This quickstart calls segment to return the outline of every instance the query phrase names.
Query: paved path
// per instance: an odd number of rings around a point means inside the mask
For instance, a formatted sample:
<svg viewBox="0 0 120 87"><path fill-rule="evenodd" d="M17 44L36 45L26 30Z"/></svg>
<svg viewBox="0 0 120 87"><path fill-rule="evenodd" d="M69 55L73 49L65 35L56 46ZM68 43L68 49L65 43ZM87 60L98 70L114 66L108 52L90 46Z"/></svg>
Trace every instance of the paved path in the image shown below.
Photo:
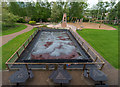
<svg viewBox="0 0 120 87"><path fill-rule="evenodd" d="M43 87L45 86L45 87L49 86L47 87L51 86L49 87L56 87L54 85L58 86L60 84L54 84L52 80L49 79L49 77L53 71L49 70L51 71L41 70L32 70L33 74L34 74L34 78L30 79L29 79L24 83L19 85L32 85L30 86L34 85L32 86L37 85L39 85L37 86L43 85ZM66 85L77 85L79 86L78 87L80 86L78 85L92 85L94 84L94 81L84 78L83 73L83 71L81 70L67 70L68 72L72 77L72 79L69 84ZM10 80L9 82L9 77L16 71L3 71L2 74L3 77L2 82L3 85L11 85ZM71 87L73 86L69 86Z"/></svg>
<svg viewBox="0 0 120 87"><path fill-rule="evenodd" d="M0 44L0 47L5 44L12 39L21 34L29 31L34 28L32 27L34 26L32 26L28 24L24 24L27 25L27 28L18 32L12 34L1 36L0 37L1 39L2 37L2 44Z"/></svg>

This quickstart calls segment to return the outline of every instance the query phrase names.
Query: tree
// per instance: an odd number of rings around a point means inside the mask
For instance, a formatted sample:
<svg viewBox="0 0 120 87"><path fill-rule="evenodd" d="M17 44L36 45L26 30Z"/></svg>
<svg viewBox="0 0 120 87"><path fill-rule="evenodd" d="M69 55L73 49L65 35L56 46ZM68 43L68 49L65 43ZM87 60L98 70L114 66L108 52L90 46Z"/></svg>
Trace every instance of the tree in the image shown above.
<svg viewBox="0 0 120 87"><path fill-rule="evenodd" d="M97 18L98 20L98 15L99 15L98 11L98 7L95 5L94 4L90 11L90 14L89 15L93 17L91 18Z"/></svg>
<svg viewBox="0 0 120 87"><path fill-rule="evenodd" d="M83 2L70 2L70 19L72 17L83 18L83 12L86 7L87 9L88 4L87 6L87 3Z"/></svg>
<svg viewBox="0 0 120 87"><path fill-rule="evenodd" d="M83 16L83 12L86 7L87 9L88 4L87 6L87 3L83 2L68 2L70 1L66 2L61 2L63 1L59 2L53 2L51 12L51 16L54 22L55 21L61 21L63 16L63 13L67 13L68 19L68 20L72 18L73 17L82 18Z"/></svg>
<svg viewBox="0 0 120 87"><path fill-rule="evenodd" d="M57 4L56 2L53 2L51 13L51 17L53 21L58 22L60 19L61 14L60 16L61 12L60 14L60 8Z"/></svg>
<svg viewBox="0 0 120 87"><path fill-rule="evenodd" d="M41 1L34 3L36 2L9 2L8 7L8 9L10 12L11 13L18 16L22 18L25 18L26 16L31 18L31 20L36 21L38 22L42 20L43 21L47 21L47 19L51 17L51 19L54 19L52 20L58 22L62 20L63 14L63 13L67 13L67 15L69 18L73 17L82 18L83 16L83 12L86 7L87 9L87 3L83 2L71 2L68 0L67 2L63 2L62 0L55 2L49 2L46 0L44 2L41 0Z"/></svg>
<svg viewBox="0 0 120 87"><path fill-rule="evenodd" d="M111 7L112 9L110 10L110 13L109 13L109 19L111 21L111 20L117 20L117 19L120 19L119 17L120 17L120 8L119 7L120 7L120 1L114 7ZM113 3L113 2L112 2ZM113 4L112 4L113 5Z"/></svg>
<svg viewBox="0 0 120 87"><path fill-rule="evenodd" d="M3 29L5 27L9 27L13 26L18 19L19 17L14 15L14 14L11 13L7 10L3 8L2 11L2 23Z"/></svg>
<svg viewBox="0 0 120 87"><path fill-rule="evenodd" d="M97 16L98 14L97 19L104 20L105 16L106 17L105 13L108 13L108 8L110 7L110 3L106 1L107 2L103 2L101 1L96 4L96 5L98 9L97 8L98 11Z"/></svg>
<svg viewBox="0 0 120 87"><path fill-rule="evenodd" d="M50 3L46 1L45 2L41 2L42 12L41 10L42 16L42 21L47 21L48 17L49 19L51 15L51 3Z"/></svg>
<svg viewBox="0 0 120 87"><path fill-rule="evenodd" d="M21 10L17 2L9 2L9 11L15 15L16 15L20 16L21 12Z"/></svg>

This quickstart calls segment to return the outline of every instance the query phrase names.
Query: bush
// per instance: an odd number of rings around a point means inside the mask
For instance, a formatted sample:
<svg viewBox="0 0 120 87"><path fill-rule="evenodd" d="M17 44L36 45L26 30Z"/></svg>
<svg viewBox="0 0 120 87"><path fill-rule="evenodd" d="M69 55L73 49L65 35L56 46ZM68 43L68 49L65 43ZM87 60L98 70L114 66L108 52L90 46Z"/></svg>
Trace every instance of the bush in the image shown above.
<svg viewBox="0 0 120 87"><path fill-rule="evenodd" d="M17 22L21 23L25 23L27 22L23 19L25 18L19 18L17 21Z"/></svg>
<svg viewBox="0 0 120 87"><path fill-rule="evenodd" d="M88 22L89 20L89 18L83 18L83 22Z"/></svg>
<svg viewBox="0 0 120 87"><path fill-rule="evenodd" d="M32 25L36 24L36 21L29 21L29 24L33 24Z"/></svg>

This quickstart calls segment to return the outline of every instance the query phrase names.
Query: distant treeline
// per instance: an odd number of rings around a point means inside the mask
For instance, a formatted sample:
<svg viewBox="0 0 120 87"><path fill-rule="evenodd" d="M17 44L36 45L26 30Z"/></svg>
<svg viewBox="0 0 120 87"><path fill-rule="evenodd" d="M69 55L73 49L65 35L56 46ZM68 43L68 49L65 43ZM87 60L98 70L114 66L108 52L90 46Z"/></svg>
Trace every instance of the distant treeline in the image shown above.
<svg viewBox="0 0 120 87"><path fill-rule="evenodd" d="M70 18L75 17L82 18L83 16L83 14L82 14L85 8L87 8L88 4L87 6L87 3L83 2L46 2L40 1L42 2L10 2L5 5L7 5L6 7L9 12L13 14L22 18L26 17L26 16L31 18L31 20L39 22L40 21L45 21L43 22L50 21L58 22L62 20L63 13L67 13L68 19L72 19Z"/></svg>

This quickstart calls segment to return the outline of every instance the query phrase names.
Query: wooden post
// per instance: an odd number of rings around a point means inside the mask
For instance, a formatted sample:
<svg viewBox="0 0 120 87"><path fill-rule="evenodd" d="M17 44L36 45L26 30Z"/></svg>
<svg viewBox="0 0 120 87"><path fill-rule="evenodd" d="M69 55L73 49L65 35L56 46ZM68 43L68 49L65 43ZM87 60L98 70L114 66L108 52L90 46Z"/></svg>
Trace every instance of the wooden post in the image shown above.
<svg viewBox="0 0 120 87"><path fill-rule="evenodd" d="M59 65L55 64L55 70L57 70L58 66Z"/></svg>
<svg viewBox="0 0 120 87"><path fill-rule="evenodd" d="M28 69L29 69L27 64L25 64L28 71Z"/></svg>
<svg viewBox="0 0 120 87"><path fill-rule="evenodd" d="M32 41L34 37L32 34Z"/></svg>
<svg viewBox="0 0 120 87"><path fill-rule="evenodd" d="M96 62L98 58L96 55L96 58L94 62Z"/></svg>
<svg viewBox="0 0 120 87"><path fill-rule="evenodd" d="M24 49L25 49L25 45L23 44Z"/></svg>
<svg viewBox="0 0 120 87"><path fill-rule="evenodd" d="M88 53L89 49L88 47L87 51Z"/></svg>
<svg viewBox="0 0 120 87"><path fill-rule="evenodd" d="M7 63L6 65L8 70L10 70L9 66L8 65Z"/></svg>
<svg viewBox="0 0 120 87"><path fill-rule="evenodd" d="M84 43L85 42L82 42L82 47Z"/></svg>
<svg viewBox="0 0 120 87"><path fill-rule="evenodd" d="M46 70L49 70L48 64L46 64Z"/></svg>
<svg viewBox="0 0 120 87"><path fill-rule="evenodd" d="M101 71L102 69L105 64L102 64L101 68L100 69Z"/></svg>
<svg viewBox="0 0 120 87"><path fill-rule="evenodd" d="M66 69L67 68L65 63L64 65L64 69Z"/></svg>
<svg viewBox="0 0 120 87"><path fill-rule="evenodd" d="M20 58L18 51L16 52L19 59L19 56Z"/></svg>
<svg viewBox="0 0 120 87"><path fill-rule="evenodd" d="M83 72L85 70L86 64L84 64L83 68Z"/></svg>

